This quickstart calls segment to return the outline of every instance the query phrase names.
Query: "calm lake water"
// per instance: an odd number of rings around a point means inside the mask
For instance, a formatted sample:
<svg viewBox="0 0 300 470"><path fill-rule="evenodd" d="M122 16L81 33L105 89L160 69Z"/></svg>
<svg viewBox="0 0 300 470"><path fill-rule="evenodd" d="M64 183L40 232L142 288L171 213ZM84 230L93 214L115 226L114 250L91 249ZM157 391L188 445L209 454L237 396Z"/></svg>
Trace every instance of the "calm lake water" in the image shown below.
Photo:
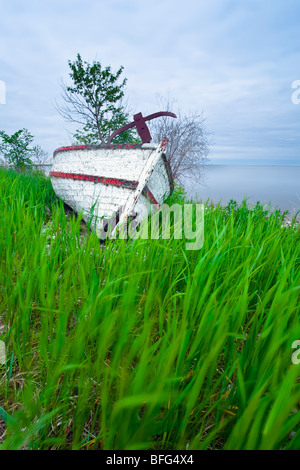
<svg viewBox="0 0 300 470"><path fill-rule="evenodd" d="M196 183L186 182L185 187L189 196L199 200L205 201L208 199L217 204L220 200L222 205L226 205L232 198L240 203L246 197L250 205L259 201L265 205L271 202L271 207L274 209L288 210L293 217L300 208L300 166L259 166L209 165L205 165L203 182ZM300 213L296 219L300 220Z"/></svg>

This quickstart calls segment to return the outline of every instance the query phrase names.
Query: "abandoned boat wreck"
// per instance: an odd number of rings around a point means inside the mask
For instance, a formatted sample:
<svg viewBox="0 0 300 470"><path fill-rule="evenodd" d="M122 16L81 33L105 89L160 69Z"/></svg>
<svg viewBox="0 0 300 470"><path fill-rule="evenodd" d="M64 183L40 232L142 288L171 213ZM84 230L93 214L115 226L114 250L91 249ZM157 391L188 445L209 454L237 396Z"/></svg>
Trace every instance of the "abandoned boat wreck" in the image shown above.
<svg viewBox="0 0 300 470"><path fill-rule="evenodd" d="M116 235L122 226L127 223L129 218L137 226L151 212L151 205L156 204L157 208L173 190L173 181L170 167L168 163L165 151L167 143L166 138L158 144L150 144L151 137L145 122L151 118L166 115L176 116L171 113L160 112L141 120L141 113L134 116L134 122L119 129L112 134L108 144L75 146L63 147L55 150L50 176L55 193L70 207L78 213L82 213L83 218L96 232L99 237L106 239L108 229L112 237ZM143 141L141 144L112 144L111 139L135 124Z"/></svg>

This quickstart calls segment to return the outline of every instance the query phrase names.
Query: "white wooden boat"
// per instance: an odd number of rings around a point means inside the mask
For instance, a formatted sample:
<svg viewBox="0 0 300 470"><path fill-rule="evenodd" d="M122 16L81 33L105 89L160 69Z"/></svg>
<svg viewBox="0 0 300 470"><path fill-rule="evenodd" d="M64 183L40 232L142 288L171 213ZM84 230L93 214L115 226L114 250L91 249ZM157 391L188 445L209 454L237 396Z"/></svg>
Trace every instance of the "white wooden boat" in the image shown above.
<svg viewBox="0 0 300 470"><path fill-rule="evenodd" d="M105 239L109 229L112 237L116 235L120 229L131 218L137 226L150 212L152 204L160 205L163 201L173 190L173 181L170 168L166 158L165 149L167 142L165 138L161 143L157 144L148 143L119 145L111 144L84 146L75 146L59 148L54 153L50 177L55 193L69 206L78 213L82 213L84 221L89 222L100 238Z"/></svg>

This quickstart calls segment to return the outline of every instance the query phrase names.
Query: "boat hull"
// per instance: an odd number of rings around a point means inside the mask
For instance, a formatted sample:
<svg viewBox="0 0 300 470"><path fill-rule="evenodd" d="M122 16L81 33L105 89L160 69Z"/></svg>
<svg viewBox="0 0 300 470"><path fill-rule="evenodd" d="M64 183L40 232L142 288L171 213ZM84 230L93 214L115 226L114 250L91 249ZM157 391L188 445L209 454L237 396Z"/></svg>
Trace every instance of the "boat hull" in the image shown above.
<svg viewBox="0 0 300 470"><path fill-rule="evenodd" d="M153 204L160 205L167 196L172 192L173 182L169 166L164 152L165 142L158 145L149 144L137 145L115 145L64 147L55 151L50 176L55 193L69 206L78 213L82 213L83 218L96 232L101 239L106 237L108 224L110 224L110 231L116 233L120 227L130 216L137 225L148 215Z"/></svg>

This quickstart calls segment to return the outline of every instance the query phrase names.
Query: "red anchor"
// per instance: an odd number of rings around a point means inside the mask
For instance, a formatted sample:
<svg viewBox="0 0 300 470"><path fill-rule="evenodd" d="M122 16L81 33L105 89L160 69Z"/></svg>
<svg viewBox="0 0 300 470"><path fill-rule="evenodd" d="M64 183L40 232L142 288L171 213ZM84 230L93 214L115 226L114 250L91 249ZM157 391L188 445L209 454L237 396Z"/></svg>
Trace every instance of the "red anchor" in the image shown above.
<svg viewBox="0 0 300 470"><path fill-rule="evenodd" d="M143 117L141 112L134 115L134 122L121 127L113 132L109 138L108 144L110 144L114 137L127 130L135 126L143 143L150 143L152 139L148 128L145 122L161 116L167 116L175 118L178 117L174 113L170 112L161 112L157 112L146 117Z"/></svg>

